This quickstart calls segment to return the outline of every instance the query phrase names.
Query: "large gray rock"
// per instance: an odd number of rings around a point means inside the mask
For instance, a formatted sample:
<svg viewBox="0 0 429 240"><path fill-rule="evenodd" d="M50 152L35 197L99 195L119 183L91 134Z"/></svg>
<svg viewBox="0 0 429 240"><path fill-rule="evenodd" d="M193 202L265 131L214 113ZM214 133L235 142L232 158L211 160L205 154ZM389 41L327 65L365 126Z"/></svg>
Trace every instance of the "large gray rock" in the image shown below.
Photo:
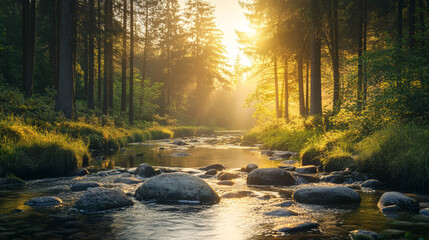
<svg viewBox="0 0 429 240"><path fill-rule="evenodd" d="M204 181L197 177L184 173L172 173L170 174L162 174L152 178L142 184L136 191L135 195L138 200L155 200L161 202L177 202L182 200L191 201L197 201L203 204L213 204L219 202L220 199L216 192Z"/></svg>
<svg viewBox="0 0 429 240"><path fill-rule="evenodd" d="M57 197L49 196L44 196L42 197L34 198L30 200L25 202L25 205L33 206L37 207L48 206L52 206L59 205L63 203L61 199Z"/></svg>
<svg viewBox="0 0 429 240"><path fill-rule="evenodd" d="M252 171L256 169L258 169L258 165L252 163L248 164L244 169L244 172L250 173Z"/></svg>
<svg viewBox="0 0 429 240"><path fill-rule="evenodd" d="M381 182L379 180L373 179L372 179L365 181L361 186L366 188L375 189L384 189L385 187L385 185Z"/></svg>
<svg viewBox="0 0 429 240"><path fill-rule="evenodd" d="M207 171L211 169L214 169L218 171L221 171L227 168L224 165L220 164L213 164L211 165L210 165L206 167L200 168L199 170Z"/></svg>
<svg viewBox="0 0 429 240"><path fill-rule="evenodd" d="M81 183L77 183L72 185L70 189L72 190L70 191L76 191L74 192L81 191L85 191L90 188L93 188L102 187L101 184L100 184L96 182L85 182Z"/></svg>
<svg viewBox="0 0 429 240"><path fill-rule="evenodd" d="M317 223L309 222L300 222L302 223L297 223L284 226L277 228L277 231L287 233L293 233L304 232L318 229L319 225Z"/></svg>
<svg viewBox="0 0 429 240"><path fill-rule="evenodd" d="M298 167L295 171L300 174L317 173L317 167L313 165L307 165L309 166Z"/></svg>
<svg viewBox="0 0 429 240"><path fill-rule="evenodd" d="M339 204L356 204L360 203L361 199L360 195L355 191L349 188L345 187L336 187L319 186L315 187L307 187L299 189L293 193L293 197L295 201L303 203L314 204L326 205Z"/></svg>
<svg viewBox="0 0 429 240"><path fill-rule="evenodd" d="M134 205L134 202L127 197L124 193L118 190L114 189L109 189L99 187L101 188L94 188L87 190L83 196L74 204L74 207L82 211L89 212L93 212L100 211L117 208Z"/></svg>
<svg viewBox="0 0 429 240"><path fill-rule="evenodd" d="M157 175L157 173L153 167L148 164L144 163L141 163L136 170L136 174L142 177L146 178L151 177Z"/></svg>
<svg viewBox="0 0 429 240"><path fill-rule="evenodd" d="M249 173L248 177L247 178L247 184L252 185L275 185L284 186L291 185L295 184L296 180L295 179L291 173L283 169L277 168L265 168L261 169L256 169Z"/></svg>
<svg viewBox="0 0 429 240"><path fill-rule="evenodd" d="M398 206L404 211L408 211L417 212L419 209L419 205L417 201L401 193L397 192L385 192L380 198L379 203L378 201L378 206L381 210L386 207L393 205L397 205Z"/></svg>

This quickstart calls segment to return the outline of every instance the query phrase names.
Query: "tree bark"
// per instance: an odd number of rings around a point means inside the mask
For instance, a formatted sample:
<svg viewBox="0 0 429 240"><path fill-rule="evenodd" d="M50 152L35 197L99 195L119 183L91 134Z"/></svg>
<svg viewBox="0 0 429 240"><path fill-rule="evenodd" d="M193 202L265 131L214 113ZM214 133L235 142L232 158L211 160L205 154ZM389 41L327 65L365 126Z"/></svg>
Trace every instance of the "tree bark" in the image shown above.
<svg viewBox="0 0 429 240"><path fill-rule="evenodd" d="M357 90L357 99L358 109L361 110L362 108L362 104L363 96L362 98L363 90L363 62L362 57L363 49L362 45L363 31L363 6L362 1L364 0L357 0L358 2L358 21L357 26L358 30L357 41L358 50L357 48L358 54L358 69Z"/></svg>
<svg viewBox="0 0 429 240"><path fill-rule="evenodd" d="M307 116L306 115L305 103L304 94L304 85L303 80L304 82L303 75L303 58L302 53L299 53L296 60L297 60L297 64L298 80L298 85L299 99L299 103L300 115L303 117Z"/></svg>
<svg viewBox="0 0 429 240"><path fill-rule="evenodd" d="M130 0L130 59L129 88L129 124L133 126L134 118L134 104L133 97L134 99L133 86L133 81L134 61L134 0Z"/></svg>
<svg viewBox="0 0 429 240"><path fill-rule="evenodd" d="M98 72L97 74L98 79L97 93L98 91L97 98L98 104L102 105L101 104L102 81L101 72L101 57L102 53L101 48L102 40L101 42L102 36L101 27L102 23L101 16L101 0L98 0L97 3L98 11L97 12L98 17L97 22L98 26L97 33L98 38L96 39L98 40L97 47L97 62Z"/></svg>
<svg viewBox="0 0 429 240"><path fill-rule="evenodd" d="M103 114L107 115L108 114L109 102L109 82L110 84L109 78L110 74L109 73L109 62L110 58L109 49L110 36L109 19L110 16L109 11L109 2L112 0L105 0L104 25L105 25L104 38L104 74L103 103Z"/></svg>
<svg viewBox="0 0 429 240"><path fill-rule="evenodd" d="M321 43L320 39L321 19L319 0L311 0L312 29L311 55L311 92L310 115L322 115L322 106L321 83Z"/></svg>
<svg viewBox="0 0 429 240"><path fill-rule="evenodd" d="M23 22L22 26L23 36L23 87L25 94L27 98L31 97L33 93L33 88L34 66L34 55L35 33L35 4L36 0L22 0L22 20Z"/></svg>
<svg viewBox="0 0 429 240"><path fill-rule="evenodd" d="M58 4L57 0L51 0L50 10L51 14L50 22L51 26L50 33L50 60L53 79L53 86L55 90L58 90L58 56L59 34L59 23Z"/></svg>
<svg viewBox="0 0 429 240"><path fill-rule="evenodd" d="M277 118L281 118L280 108L279 103L279 96L278 79L277 63L277 59L275 55L273 60L274 62L274 69L275 87L275 98L276 110L276 114Z"/></svg>
<svg viewBox="0 0 429 240"><path fill-rule="evenodd" d="M363 0L363 50L362 56L366 56L365 55L367 48L367 23L368 25L367 16L367 0ZM365 106L367 99L367 89L368 87L366 69L366 65L363 61L362 65L363 69L363 92L362 107L365 108Z"/></svg>
<svg viewBox="0 0 429 240"><path fill-rule="evenodd" d="M397 13L397 40L396 38L397 44L396 64L397 78L397 83L399 83L400 84L402 80L401 76L402 72L401 65L401 57L402 53L401 52L402 44L403 32L402 34L403 28L402 30L403 20L402 14L403 10L403 0L398 0Z"/></svg>
<svg viewBox="0 0 429 240"><path fill-rule="evenodd" d="M59 54L59 77L58 92L56 102L55 110L58 112L62 112L66 117L70 119L75 115L74 111L73 98L74 89L73 78L73 69L72 46L72 17L73 13L72 8L73 0L62 0L60 3L60 31Z"/></svg>
<svg viewBox="0 0 429 240"><path fill-rule="evenodd" d="M108 64L109 72L108 70L109 78L109 104L110 112L113 113L113 89L114 91L113 80L114 82L113 75L114 71L113 64L113 36L112 38L113 32L113 17L114 19L113 10L113 1L115 0L110 0L109 3L109 19L108 17L109 25L109 46L108 44L109 52L109 59Z"/></svg>
<svg viewBox="0 0 429 240"><path fill-rule="evenodd" d="M288 68L288 60L286 56L285 55L284 64L284 98L285 96L284 103L284 117L287 123L288 122L290 121L289 114L289 87Z"/></svg>
<svg viewBox="0 0 429 240"><path fill-rule="evenodd" d="M338 27L338 0L333 0L332 3L332 38L331 36L332 42L332 61L333 71L334 85L333 106L333 110L334 112L338 111L339 108L341 104L340 99L340 83L339 60L339 50Z"/></svg>
<svg viewBox="0 0 429 240"><path fill-rule="evenodd" d="M94 47L95 49L94 42L94 37L96 29L95 10L95 1L93 0L89 0L89 39L88 46L89 44L88 69L89 72L88 77L89 77L88 82L88 108L93 109L95 108L94 99L95 90L94 77Z"/></svg>
<svg viewBox="0 0 429 240"><path fill-rule="evenodd" d="M415 45L415 27L416 23L415 18L416 9L415 4L415 0L409 0L409 11L408 15L409 19L409 24L408 28L409 32L409 47L410 49L414 49Z"/></svg>
<svg viewBox="0 0 429 240"><path fill-rule="evenodd" d="M126 80L127 74L127 52L126 54L127 48L127 0L124 0L123 11L123 37L122 62L122 84L121 105L121 111L124 112L126 111L126 86L127 78Z"/></svg>

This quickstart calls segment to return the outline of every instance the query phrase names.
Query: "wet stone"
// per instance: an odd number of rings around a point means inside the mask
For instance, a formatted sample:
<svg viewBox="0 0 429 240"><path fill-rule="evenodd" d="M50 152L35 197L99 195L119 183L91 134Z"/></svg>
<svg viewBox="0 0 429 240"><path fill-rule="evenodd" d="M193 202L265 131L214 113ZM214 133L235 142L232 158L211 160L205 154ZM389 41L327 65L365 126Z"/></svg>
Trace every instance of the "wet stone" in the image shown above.
<svg viewBox="0 0 429 240"><path fill-rule="evenodd" d="M220 181L216 183L219 185L231 186L234 185L234 182L230 180L226 180L224 181Z"/></svg>
<svg viewBox="0 0 429 240"><path fill-rule="evenodd" d="M61 199L57 197L51 196L46 196L42 197L34 198L26 202L25 201L25 205L33 206L35 207L52 206L59 205L63 203Z"/></svg>
<svg viewBox="0 0 429 240"><path fill-rule="evenodd" d="M147 178L157 175L157 173L153 167L146 163L141 163L136 170L136 174L142 177Z"/></svg>
<svg viewBox="0 0 429 240"><path fill-rule="evenodd" d="M213 176L217 174L217 170L215 169L210 169L204 174L206 175Z"/></svg>
<svg viewBox="0 0 429 240"><path fill-rule="evenodd" d="M406 211L410 211L414 212L419 210L419 205L417 201L401 193L397 192L385 192L381 197L378 203L378 208L379 206L380 210L386 207L391 205L395 205L399 206L402 210Z"/></svg>
<svg viewBox="0 0 429 240"><path fill-rule="evenodd" d="M225 172L223 172L219 174L218 179L221 180L230 180L235 179L239 177L239 175L235 173Z"/></svg>
<svg viewBox="0 0 429 240"><path fill-rule="evenodd" d="M74 170L71 175L72 176L84 176L89 174L89 171L85 168L81 168Z"/></svg>
<svg viewBox="0 0 429 240"><path fill-rule="evenodd" d="M296 202L289 200L287 201L285 201L281 203L274 205L276 206L286 208L284 207L289 207L296 204L294 203Z"/></svg>
<svg viewBox="0 0 429 240"><path fill-rule="evenodd" d="M270 216L281 217L287 217L294 216L298 215L298 214L292 211L288 210L278 209L279 210L275 210L264 213L264 215Z"/></svg>
<svg viewBox="0 0 429 240"><path fill-rule="evenodd" d="M287 233L292 233L305 232L318 229L319 225L317 223L309 222L300 222L302 223L297 223L289 225L284 226L277 228L277 231Z"/></svg>
<svg viewBox="0 0 429 240"><path fill-rule="evenodd" d="M303 203L324 205L343 204L359 204L361 200L360 195L355 191L346 187L336 187L318 186L313 187L307 187L299 189L294 192L293 197L295 201Z"/></svg>
<svg viewBox="0 0 429 240"><path fill-rule="evenodd" d="M429 217L429 208L427 208L420 210L420 212L419 213L424 216L427 217Z"/></svg>
<svg viewBox="0 0 429 240"><path fill-rule="evenodd" d="M211 165L210 165L206 167L201 168L198 170L207 171L211 169L214 169L218 171L221 171L227 168L224 165L220 164L213 164Z"/></svg>
<svg viewBox="0 0 429 240"><path fill-rule="evenodd" d="M366 181L360 186L367 188L374 189L384 189L385 187L385 185L381 182L378 180L375 179L371 179Z"/></svg>
<svg viewBox="0 0 429 240"><path fill-rule="evenodd" d="M86 191L84 195L74 204L74 207L82 211L89 212L93 212L100 211L128 206L134 205L134 202L129 199L123 192L111 189L103 188L93 188Z"/></svg>
<svg viewBox="0 0 429 240"><path fill-rule="evenodd" d="M365 230L356 230L351 232L350 233L351 239L354 240L374 240L378 239L378 234L374 232Z"/></svg>
<svg viewBox="0 0 429 240"><path fill-rule="evenodd" d="M135 178L127 177L122 177L124 178L119 178L114 181L116 183L122 183L131 185L141 183L142 181Z"/></svg>
<svg viewBox="0 0 429 240"><path fill-rule="evenodd" d="M82 183L77 183L72 185L70 189L75 192L80 191L85 191L91 188L103 187L102 186L102 185L96 182L86 182Z"/></svg>
<svg viewBox="0 0 429 240"><path fill-rule="evenodd" d="M303 174L313 173L317 173L317 167L313 165L309 165L307 166L299 167L294 170L298 173Z"/></svg>
<svg viewBox="0 0 429 240"><path fill-rule="evenodd" d="M254 194L252 191L247 191L243 190L243 191L230 192L223 195L222 198L241 198L251 196Z"/></svg>

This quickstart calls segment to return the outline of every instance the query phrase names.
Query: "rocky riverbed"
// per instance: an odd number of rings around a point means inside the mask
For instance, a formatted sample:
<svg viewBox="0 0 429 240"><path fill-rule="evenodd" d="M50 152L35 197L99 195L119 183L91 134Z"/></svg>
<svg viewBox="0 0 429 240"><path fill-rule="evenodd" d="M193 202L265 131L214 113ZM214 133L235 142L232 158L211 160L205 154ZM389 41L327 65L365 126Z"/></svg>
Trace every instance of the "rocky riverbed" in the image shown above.
<svg viewBox="0 0 429 240"><path fill-rule="evenodd" d="M300 166L296 160L296 153L283 151L262 151L255 147L244 147L238 136L212 136L208 137L168 140L133 144L107 159L99 158L91 168L74 172L77 176L29 181L23 183L0 181L0 239L279 239L392 239L429 237L429 196L398 193L385 188L384 184L361 173L348 170L328 173L319 172L317 166Z"/></svg>

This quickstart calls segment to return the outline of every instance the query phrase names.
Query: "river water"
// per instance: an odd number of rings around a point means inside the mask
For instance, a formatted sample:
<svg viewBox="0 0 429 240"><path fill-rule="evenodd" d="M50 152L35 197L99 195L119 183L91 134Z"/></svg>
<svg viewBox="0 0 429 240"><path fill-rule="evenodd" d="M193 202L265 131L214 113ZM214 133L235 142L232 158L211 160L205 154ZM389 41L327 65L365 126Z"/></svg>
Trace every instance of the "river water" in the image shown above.
<svg viewBox="0 0 429 240"><path fill-rule="evenodd" d="M74 177L36 180L27 182L24 187L0 189L0 239L222 239L350 239L349 231L361 229L381 232L387 229L399 230L411 233L410 237L429 236L429 218L408 214L386 217L377 209L377 201L383 192L366 189L357 190L362 198L361 206L353 208L336 208L296 203L287 209L296 212L298 216L286 217L267 216L263 213L282 208L274 205L292 199L291 195L295 189L310 185L333 185L328 183L302 184L286 187L275 187L251 188L246 185L246 173L240 173L240 178L234 180L234 186L218 185L216 177L205 179L221 197L227 193L243 190L254 192L251 196L239 198L222 198L219 204L211 206L187 205L171 205L151 203L142 203L134 199L135 205L131 207L92 214L83 214L72 208L74 203L84 192L70 192L70 186L76 182L96 181L108 188L117 187L128 193L134 193L139 185L129 185L113 182L116 178L133 176L130 172L142 162L155 166L177 168L196 175L202 174L198 168L217 163L225 165L228 171L239 172L238 168L245 166L249 163L256 163L261 168L282 166L281 160L270 160L256 148L240 147L235 136L186 139L189 145L177 146L166 140L131 145L105 160L98 160L93 162L95 168L110 168L84 177ZM318 230L296 234L282 234L276 231L277 227L303 221L317 222L320 226ZM34 208L24 205L25 201L38 196L57 196L65 202L60 206L47 208ZM418 198L424 206L429 201L429 196L413 196ZM177 156L177 154L191 154L187 156Z"/></svg>

